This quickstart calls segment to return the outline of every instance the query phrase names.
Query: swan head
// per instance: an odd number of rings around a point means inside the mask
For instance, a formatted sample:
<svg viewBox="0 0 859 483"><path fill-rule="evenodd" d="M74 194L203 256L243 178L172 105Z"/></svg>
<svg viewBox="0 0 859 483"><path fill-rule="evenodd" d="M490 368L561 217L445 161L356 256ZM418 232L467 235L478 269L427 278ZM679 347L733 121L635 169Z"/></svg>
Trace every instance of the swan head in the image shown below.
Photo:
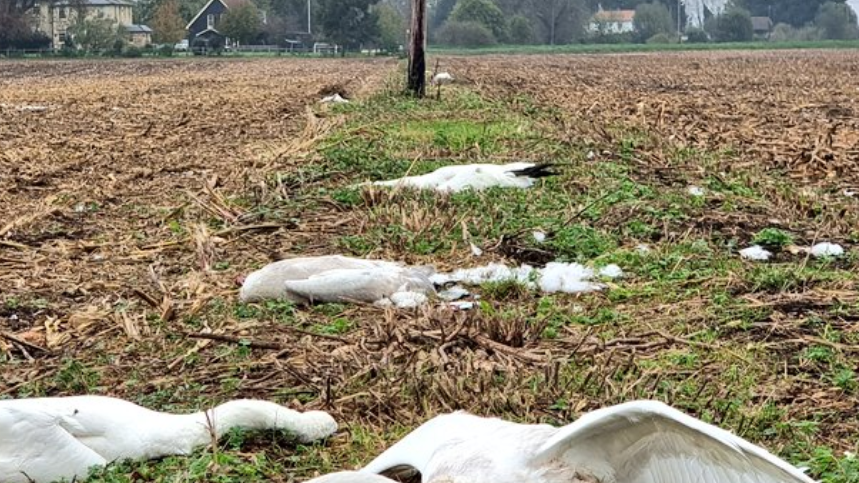
<svg viewBox="0 0 859 483"><path fill-rule="evenodd" d="M251 302L258 299L254 292L257 290L264 273L262 270L257 270L247 275L239 276L236 280L241 286L239 297L242 302Z"/></svg>
<svg viewBox="0 0 859 483"><path fill-rule="evenodd" d="M308 411L301 415L302 432L298 435L301 442L306 443L327 437L337 431L338 425L336 421L329 413L322 411Z"/></svg>
<svg viewBox="0 0 859 483"><path fill-rule="evenodd" d="M278 429L287 431L292 434L302 443L307 443L324 438L334 433L338 428L338 424L331 415L323 411L309 411L302 413L268 401L244 399L228 402L216 407L212 416L220 434L226 429L234 427L241 427L260 430L269 429Z"/></svg>

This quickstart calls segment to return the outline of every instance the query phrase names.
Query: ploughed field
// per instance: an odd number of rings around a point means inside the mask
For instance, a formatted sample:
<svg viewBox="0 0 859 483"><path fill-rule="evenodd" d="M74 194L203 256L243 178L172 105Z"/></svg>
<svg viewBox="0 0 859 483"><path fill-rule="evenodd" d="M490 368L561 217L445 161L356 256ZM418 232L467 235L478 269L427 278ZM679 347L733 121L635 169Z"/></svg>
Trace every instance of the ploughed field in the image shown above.
<svg viewBox="0 0 859 483"><path fill-rule="evenodd" d="M857 260L859 169L859 59L852 51L782 51L560 56L441 57L440 66L458 79L435 99L414 101L396 97L402 66L396 60L310 59L0 62L0 397L100 394L119 396L158 410L190 410L237 397L267 398L297 409L327 409L342 425L337 435L323 443L301 447L280 436L234 434L190 457L113 467L94 476L94 481L175 481L285 481L365 463L395 439L436 413L459 409L528 422L568 423L586 410L637 398L656 398L741 435L829 482L859 481L856 451L859 420ZM482 296L473 310L459 312L436 304L408 311L342 304L296 307L284 302L239 304L236 278L280 257L334 253L435 265L440 271L495 262L541 264L554 260L621 265L626 275L600 292L576 295L545 294L501 281L472 289ZM527 190L493 190L445 195L354 187L355 182L427 172L445 164L518 160L557 161L559 174ZM815 259L791 248L820 241L840 243L848 253L836 259ZM743 260L737 251L759 241L776 253L768 263ZM336 91L354 100L349 105L322 106L318 99ZM542 244L530 237L536 229L554 235ZM484 249L478 258L469 243Z"/></svg>

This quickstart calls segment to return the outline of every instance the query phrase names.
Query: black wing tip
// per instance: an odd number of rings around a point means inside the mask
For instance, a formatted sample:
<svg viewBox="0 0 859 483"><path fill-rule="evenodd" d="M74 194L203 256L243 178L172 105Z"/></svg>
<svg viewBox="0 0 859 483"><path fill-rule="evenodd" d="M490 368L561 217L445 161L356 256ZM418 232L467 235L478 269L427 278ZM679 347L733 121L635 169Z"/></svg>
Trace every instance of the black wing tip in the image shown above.
<svg viewBox="0 0 859 483"><path fill-rule="evenodd" d="M540 178L557 175L558 173L551 170L551 168L555 166L555 163L545 162L537 163L533 166L519 170L514 170L510 172L517 176L524 176L532 178Z"/></svg>

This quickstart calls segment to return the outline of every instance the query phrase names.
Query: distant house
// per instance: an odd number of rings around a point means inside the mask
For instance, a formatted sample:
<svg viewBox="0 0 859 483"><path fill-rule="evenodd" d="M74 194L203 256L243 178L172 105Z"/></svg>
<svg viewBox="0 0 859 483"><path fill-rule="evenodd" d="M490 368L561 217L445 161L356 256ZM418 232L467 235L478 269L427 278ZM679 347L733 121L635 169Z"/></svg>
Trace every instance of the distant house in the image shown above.
<svg viewBox="0 0 859 483"><path fill-rule="evenodd" d="M76 0L72 3L68 0L40 2L37 9L38 19L38 28L50 38L52 43L52 48L60 48L64 44L69 29L77 19L78 13L83 11L86 19L110 19L125 30L127 39L133 44L142 47L151 43L151 29L144 25L137 25L133 23L133 10L135 3L128 0Z"/></svg>
<svg viewBox="0 0 859 483"><path fill-rule="evenodd" d="M151 39L153 31L149 26L133 24L132 25L124 26L131 44L139 47L143 47L151 43Z"/></svg>
<svg viewBox="0 0 859 483"><path fill-rule="evenodd" d="M592 17L589 24L589 31L593 33L610 34L617 34L630 32L634 31L634 24L635 10L602 10L601 7Z"/></svg>
<svg viewBox="0 0 859 483"><path fill-rule="evenodd" d="M754 34L757 38L763 38L768 39L771 32L773 28L773 23L770 18L765 16L761 17L757 16L751 17Z"/></svg>
<svg viewBox="0 0 859 483"><path fill-rule="evenodd" d="M230 10L249 4L252 0L209 0L188 24L186 28L190 45L203 45L211 47L222 47L228 45L229 39L222 33L218 29L222 16ZM260 14L262 23L266 23L266 12L260 10Z"/></svg>

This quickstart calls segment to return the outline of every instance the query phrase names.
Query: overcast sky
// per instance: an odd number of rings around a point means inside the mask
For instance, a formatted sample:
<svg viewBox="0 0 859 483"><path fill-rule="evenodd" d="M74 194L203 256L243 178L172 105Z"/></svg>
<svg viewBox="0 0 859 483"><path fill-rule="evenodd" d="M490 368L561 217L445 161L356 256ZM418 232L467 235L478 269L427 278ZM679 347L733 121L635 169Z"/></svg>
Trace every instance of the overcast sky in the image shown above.
<svg viewBox="0 0 859 483"><path fill-rule="evenodd" d="M859 13L859 0L847 0L847 3L852 7L855 12Z"/></svg>

